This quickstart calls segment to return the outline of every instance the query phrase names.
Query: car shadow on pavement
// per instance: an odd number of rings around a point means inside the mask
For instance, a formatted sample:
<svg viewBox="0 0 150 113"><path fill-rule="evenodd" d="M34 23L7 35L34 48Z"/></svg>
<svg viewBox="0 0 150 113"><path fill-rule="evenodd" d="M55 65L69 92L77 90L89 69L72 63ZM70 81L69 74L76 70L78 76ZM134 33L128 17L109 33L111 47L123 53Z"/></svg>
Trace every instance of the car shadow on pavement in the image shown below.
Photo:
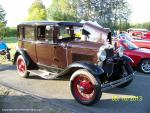
<svg viewBox="0 0 150 113"><path fill-rule="evenodd" d="M149 106L148 102L144 102L136 101L135 102L129 101L125 101L121 99L117 101L113 101L112 99L103 99L101 100L97 103L93 105L88 106L82 105L78 103L77 102L77 101L73 99L74 100L70 99L48 99L49 103L51 104L60 105L61 103L61 106L68 108L75 113L149 113L148 110L149 110Z"/></svg>
<svg viewBox="0 0 150 113"><path fill-rule="evenodd" d="M37 113L47 113L47 111L53 112L54 113L99 113L150 113L149 108L149 102L150 104L149 96L144 96L143 100L139 100L133 101L124 99L127 95L123 98L114 99L113 96L109 96L104 93L103 94L101 100L96 104L89 106L85 106L78 103L77 102L75 99L70 99L70 97L68 97L62 98L58 96L57 98L42 98L33 94L31 97L29 93L13 92L15 91L5 90L3 93L1 89L0 92L0 113L5 113L5 110L24 110L28 112L23 112L23 113L30 113L29 112L31 109L33 113L33 110L41 110L36 112ZM130 93L134 94L137 93L129 92L133 89L129 90L128 88L122 89L114 88L116 89L108 91L106 92L114 93L116 97L120 95L122 95L123 92L127 92L127 94L131 94ZM16 113L16 111L12 112L10 113ZM21 111L17 113L22 113ZM56 111L56 110L60 110L57 112ZM73 112L68 112L68 111L72 111ZM144 95L146 92L145 90ZM119 93L119 95L116 94ZM3 111L3 112L1 111L2 109Z"/></svg>
<svg viewBox="0 0 150 113"><path fill-rule="evenodd" d="M25 79L32 79L39 80L43 80L48 81L49 80L62 81L69 81L71 79L69 78L64 78L60 77L62 78L49 79L45 79L40 77L40 76L35 75L31 75L27 78Z"/></svg>
<svg viewBox="0 0 150 113"><path fill-rule="evenodd" d="M145 89L145 88L150 86L150 79L148 79L144 77L140 76L136 76L133 81L130 85L124 88L114 88L110 90L106 91L103 92L105 93L114 94L125 95L138 96L142 96L142 98L146 99L150 97L150 92L149 94L150 90L149 88L147 89Z"/></svg>
<svg viewBox="0 0 150 113"><path fill-rule="evenodd" d="M48 104L50 103L46 100L44 100L37 98L33 97L29 95L24 95L23 93L23 95L19 93L20 94L16 93L18 94L12 94L14 95L8 94L0 95L0 113L32 113L30 112L39 113L72 113L67 109L65 109L61 107L57 106L53 104ZM7 93L9 93L8 91Z"/></svg>
<svg viewBox="0 0 150 113"><path fill-rule="evenodd" d="M16 66L14 65L2 64L0 64L0 71L12 70L16 70Z"/></svg>
<svg viewBox="0 0 150 113"><path fill-rule="evenodd" d="M42 99L34 98L29 95L25 95L13 96L15 95L9 96L11 95L5 96L1 96L0 94L0 113L5 113L9 112L14 113L28 113L32 112L39 113L111 113L149 113L148 108L148 104L145 105L139 102L129 102L121 101L114 102L110 99L107 99L101 100L96 104L89 106L85 106L78 103L75 100L71 99Z"/></svg>
<svg viewBox="0 0 150 113"><path fill-rule="evenodd" d="M73 99L52 99L33 97L29 95L25 94L23 94L23 95L19 93L19 94L15 95L17 94L9 95L11 94L0 95L0 113L5 113L9 112L14 113L28 113L32 112L39 113L78 113L119 113L149 113L148 109L149 111L148 103L138 102L133 102L118 100L120 101L114 101L111 99L105 99L101 100L96 104L89 106L82 105L78 103ZM8 91L7 93L9 93Z"/></svg>
<svg viewBox="0 0 150 113"><path fill-rule="evenodd" d="M42 80L47 80L40 77L41 76L33 75L28 75L30 76L25 79L29 79Z"/></svg>
<svg viewBox="0 0 150 113"><path fill-rule="evenodd" d="M132 89L127 87L125 88L114 88L103 92L105 93L116 94L129 95L134 95L134 91L132 91Z"/></svg>
<svg viewBox="0 0 150 113"><path fill-rule="evenodd" d="M52 79L45 79L37 75L32 74L31 73L27 79L31 79L40 80L47 80L45 81L49 80L62 81L69 81L70 80L70 76L62 76Z"/></svg>

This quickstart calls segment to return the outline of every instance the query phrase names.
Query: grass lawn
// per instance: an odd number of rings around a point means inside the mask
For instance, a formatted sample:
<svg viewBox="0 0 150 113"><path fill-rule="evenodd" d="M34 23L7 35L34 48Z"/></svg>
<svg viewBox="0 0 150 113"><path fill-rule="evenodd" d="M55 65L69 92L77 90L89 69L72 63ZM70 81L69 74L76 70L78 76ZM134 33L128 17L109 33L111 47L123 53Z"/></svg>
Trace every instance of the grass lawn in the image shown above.
<svg viewBox="0 0 150 113"><path fill-rule="evenodd" d="M11 48L10 52L11 56L11 59L13 59L16 49L17 43L17 38L15 37L4 37L3 39L5 43L6 41L6 43L9 49L10 48ZM8 62L4 60L5 61L1 63L4 64L9 64L13 62ZM2 57L1 55L0 57Z"/></svg>
<svg viewBox="0 0 150 113"><path fill-rule="evenodd" d="M17 41L17 37L3 37L3 41L7 43L16 43Z"/></svg>

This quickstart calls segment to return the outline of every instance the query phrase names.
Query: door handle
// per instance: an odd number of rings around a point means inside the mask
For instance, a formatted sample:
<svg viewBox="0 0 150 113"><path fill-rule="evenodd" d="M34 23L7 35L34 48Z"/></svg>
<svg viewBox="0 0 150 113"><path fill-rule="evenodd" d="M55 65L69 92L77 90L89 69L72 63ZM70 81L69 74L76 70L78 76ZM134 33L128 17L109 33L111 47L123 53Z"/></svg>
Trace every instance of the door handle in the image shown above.
<svg viewBox="0 0 150 113"><path fill-rule="evenodd" d="M53 58L55 59L53 60L58 62L60 60L57 58Z"/></svg>
<svg viewBox="0 0 150 113"><path fill-rule="evenodd" d="M54 46L54 48L57 48L57 46Z"/></svg>

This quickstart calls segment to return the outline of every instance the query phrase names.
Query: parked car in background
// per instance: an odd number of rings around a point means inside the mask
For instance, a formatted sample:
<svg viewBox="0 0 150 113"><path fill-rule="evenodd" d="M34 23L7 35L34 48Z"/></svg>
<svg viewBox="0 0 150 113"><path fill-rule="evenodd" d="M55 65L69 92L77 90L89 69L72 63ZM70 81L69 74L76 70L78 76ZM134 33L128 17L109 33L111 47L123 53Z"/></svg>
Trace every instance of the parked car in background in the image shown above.
<svg viewBox="0 0 150 113"><path fill-rule="evenodd" d="M150 41L146 40L132 40L132 44L133 43L136 45L141 48L145 48L150 49Z"/></svg>
<svg viewBox="0 0 150 113"><path fill-rule="evenodd" d="M118 52L114 54L113 48L110 44L104 43L108 38L99 37L98 43L85 40L81 40L81 37L76 37L75 31L81 31L76 29L81 29L84 35L91 35L85 28L84 30L83 24L79 23L71 22L26 22L20 24L17 26L18 32L18 48L15 54L14 61L16 65L18 74L22 77L29 77L29 74L32 73L46 79L54 79L58 77L69 76L70 78L70 87L72 94L77 101L82 104L86 105L93 104L99 101L101 97L103 91L116 87L122 88L128 86L132 82L133 78L134 72L130 64L133 60L129 57L123 54L123 49L119 48ZM98 26L93 35L98 35L99 33ZM92 26L90 23L86 26ZM46 86L50 88L52 86ZM106 37L107 35L103 36Z"/></svg>
<svg viewBox="0 0 150 113"><path fill-rule="evenodd" d="M129 41L125 39L121 39L123 40L119 40L119 46L122 46L124 49L124 54L132 58L134 62L133 64L132 62L132 66L137 69L140 69L143 73L148 74L150 74L150 49L142 48L140 48L130 41Z"/></svg>
<svg viewBox="0 0 150 113"><path fill-rule="evenodd" d="M145 40L150 40L150 32L148 32L144 33L144 34L141 38Z"/></svg>
<svg viewBox="0 0 150 113"><path fill-rule="evenodd" d="M145 48L150 49L150 40L143 40L139 39L141 40L134 39L128 34L124 34L124 39L126 39L132 42L133 43L137 46L141 48ZM114 39L114 42L117 42L118 40L119 39Z"/></svg>
<svg viewBox="0 0 150 113"><path fill-rule="evenodd" d="M131 35L134 36L138 39L139 37L140 39L142 35L143 36L144 32L145 33L149 31L146 29L133 28L129 28L128 30L127 28L127 32Z"/></svg>

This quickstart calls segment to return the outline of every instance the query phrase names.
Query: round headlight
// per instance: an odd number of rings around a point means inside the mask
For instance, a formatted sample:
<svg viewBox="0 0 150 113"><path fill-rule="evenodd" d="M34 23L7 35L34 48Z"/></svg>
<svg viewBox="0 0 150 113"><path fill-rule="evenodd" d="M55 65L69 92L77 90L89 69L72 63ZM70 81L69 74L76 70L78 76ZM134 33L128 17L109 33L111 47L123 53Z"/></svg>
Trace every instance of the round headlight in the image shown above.
<svg viewBox="0 0 150 113"><path fill-rule="evenodd" d="M100 49L97 55L99 60L102 61L104 61L106 58L106 51L104 49Z"/></svg>
<svg viewBox="0 0 150 113"><path fill-rule="evenodd" d="M122 57L124 54L124 49L121 47L120 46L118 53L119 53L119 57Z"/></svg>

